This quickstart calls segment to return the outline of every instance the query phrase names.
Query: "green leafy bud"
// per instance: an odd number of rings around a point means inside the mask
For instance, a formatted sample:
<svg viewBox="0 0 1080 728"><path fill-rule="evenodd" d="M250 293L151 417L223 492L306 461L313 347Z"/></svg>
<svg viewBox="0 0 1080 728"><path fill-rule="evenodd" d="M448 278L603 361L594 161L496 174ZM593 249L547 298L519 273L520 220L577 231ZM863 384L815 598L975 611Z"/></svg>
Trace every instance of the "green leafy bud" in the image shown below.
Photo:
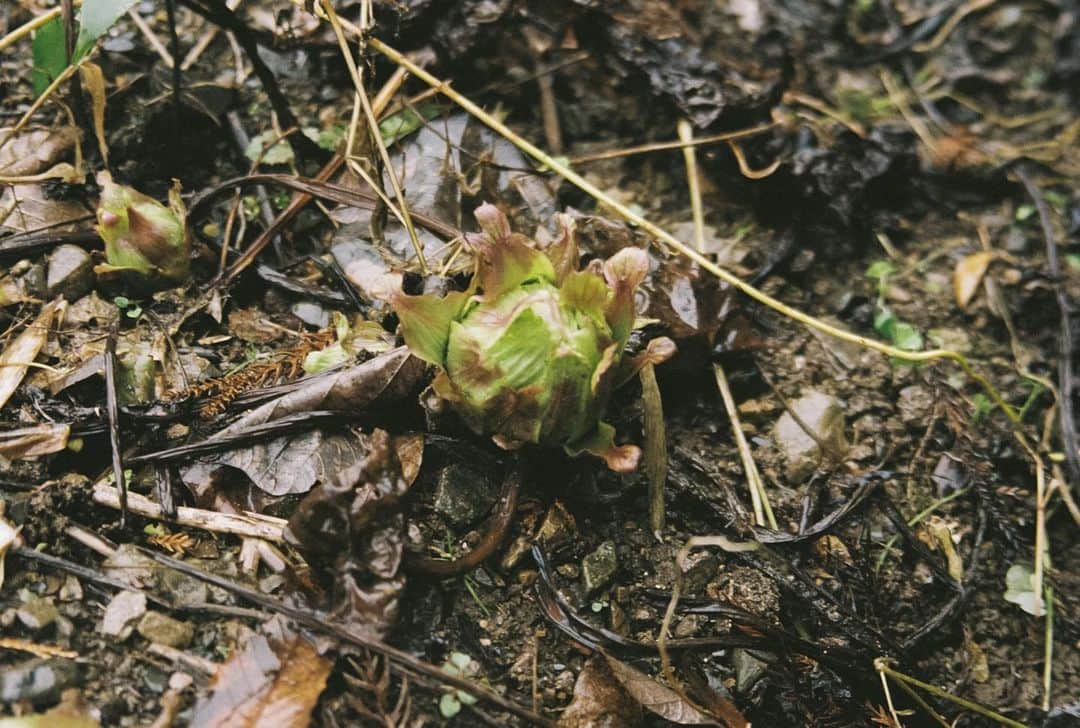
<svg viewBox="0 0 1080 728"><path fill-rule="evenodd" d="M102 190L97 212L97 231L105 243L107 265L98 267L98 272L107 273L129 271L153 278L161 278L171 282L180 282L186 279L189 269L190 247L185 228L185 209L180 196L178 182L170 192L168 207L130 187L115 183L107 171L97 175Z"/></svg>
<svg viewBox="0 0 1080 728"><path fill-rule="evenodd" d="M635 468L641 453L635 445L615 446L613 428L601 421L634 320L634 291L648 272L648 255L640 248L626 248L601 264L598 260L582 271L576 270L578 257L571 219L560 215L561 235L542 250L528 237L511 232L507 218L494 205L484 204L474 213L484 233L465 236L477 261L471 289L442 297L397 295L393 301L406 343L415 355L442 368L432 386L476 431L491 434L502 447L511 448L530 443L563 446L572 453L587 451L602 457L613 470L626 471Z"/></svg>

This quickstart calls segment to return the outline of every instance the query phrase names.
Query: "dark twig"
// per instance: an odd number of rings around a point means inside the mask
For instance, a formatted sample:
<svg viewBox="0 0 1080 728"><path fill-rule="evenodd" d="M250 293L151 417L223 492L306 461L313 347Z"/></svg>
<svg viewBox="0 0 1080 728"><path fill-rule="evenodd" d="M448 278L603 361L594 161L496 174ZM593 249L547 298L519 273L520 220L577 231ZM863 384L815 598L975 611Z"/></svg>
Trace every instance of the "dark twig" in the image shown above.
<svg viewBox="0 0 1080 728"><path fill-rule="evenodd" d="M181 117L182 74L179 36L177 30L177 22L175 0L166 0L166 9L170 38L170 52L173 59L172 74L172 95L174 134L175 143L182 148L182 141L184 132Z"/></svg>
<svg viewBox="0 0 1080 728"><path fill-rule="evenodd" d="M523 466L519 463L513 466L509 475L505 478L502 490L487 532L470 552L454 560L443 560L420 556L409 557L407 564L410 569L441 577L450 577L472 570L493 554L504 541L516 509L518 497L523 477Z"/></svg>
<svg viewBox="0 0 1080 728"><path fill-rule="evenodd" d="M1070 317L1070 302L1061 283L1061 273L1057 247L1048 207L1040 190L1028 174L1023 165L1016 167L1016 173L1036 207L1039 217L1045 244L1050 277L1060 313L1059 360L1058 370L1059 410L1060 429L1070 478L1073 486L1080 482L1080 454L1078 447L1073 405L1073 392L1074 382L1072 358L1074 347Z"/></svg>
<svg viewBox="0 0 1080 728"><path fill-rule="evenodd" d="M113 323L107 339L105 357L106 404L113 474L120 493L121 527L126 526L127 512L127 484L124 477L120 441L116 384L116 344L118 332L118 324Z"/></svg>

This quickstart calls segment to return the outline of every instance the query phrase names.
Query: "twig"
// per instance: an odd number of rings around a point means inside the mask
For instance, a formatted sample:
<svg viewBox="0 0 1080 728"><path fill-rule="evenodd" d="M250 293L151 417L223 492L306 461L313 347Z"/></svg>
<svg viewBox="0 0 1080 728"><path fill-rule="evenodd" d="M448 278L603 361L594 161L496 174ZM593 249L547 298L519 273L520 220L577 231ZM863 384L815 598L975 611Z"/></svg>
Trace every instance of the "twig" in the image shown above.
<svg viewBox="0 0 1080 728"><path fill-rule="evenodd" d="M1072 393L1075 385L1072 361L1073 344L1071 323L1069 314L1071 304L1061 284L1061 273L1057 247L1048 207L1042 193L1021 165L1015 172L1036 207L1045 243L1049 273L1060 313L1058 389L1060 429L1070 477L1074 486L1080 482L1080 453L1077 442Z"/></svg>
<svg viewBox="0 0 1080 728"><path fill-rule="evenodd" d="M128 494L128 510L146 518L169 521L185 527L191 527L217 533L228 533L243 537L257 538L279 543L283 541L286 520L255 513L231 514L183 506L178 506L175 518L168 518L161 505L138 493L132 492ZM99 481L94 487L92 497L97 504L116 509L120 508L120 494L116 488Z"/></svg>
<svg viewBox="0 0 1080 728"><path fill-rule="evenodd" d="M644 413L644 460L649 492L649 525L655 537L661 541L666 518L665 503L665 489L668 471L668 456L664 415L661 395L655 373L655 365L648 361L639 372Z"/></svg>
<svg viewBox="0 0 1080 728"><path fill-rule="evenodd" d="M750 491L755 517L755 521L758 526L764 526L767 518L770 527L776 531L778 527L764 485L745 436L742 430L735 403L721 363L714 363L714 375L725 407L740 456Z"/></svg>
<svg viewBox="0 0 1080 728"><path fill-rule="evenodd" d="M884 658L877 658L874 662L875 670L894 679L922 689L936 696L947 700L1001 724L1015 728L1028 728L1023 723L1013 720L979 704L954 695L932 685L892 669Z"/></svg>
<svg viewBox="0 0 1080 728"><path fill-rule="evenodd" d="M184 574L224 589L254 604L281 614L311 629L325 633L341 641L380 653L402 667L482 699L535 725L552 726L551 721L471 680L444 672L440 667L424 662L407 652L366 635L355 632L322 614L293 606L224 577L205 571L183 561L158 553L140 549L146 555L161 564Z"/></svg>
<svg viewBox="0 0 1080 728"><path fill-rule="evenodd" d="M0 147L4 146L15 137L57 89L77 72L81 64L74 64L66 67L46 88L14 126L10 128L7 134L0 143Z"/></svg>
<svg viewBox="0 0 1080 728"><path fill-rule="evenodd" d="M121 528L126 526L128 502L128 493L126 480L124 476L119 431L116 374L116 344L118 332L118 324L114 323L111 328L107 340L105 354L105 368L106 406L113 475L119 491L119 507L121 514Z"/></svg>
<svg viewBox="0 0 1080 728"><path fill-rule="evenodd" d="M10 32L0 40L0 52L15 43L25 36L45 25L62 14L63 8L58 6L47 11L15 29ZM81 5L82 0L75 0L74 5Z"/></svg>
<svg viewBox="0 0 1080 728"><path fill-rule="evenodd" d="M149 45L160 57L167 68L173 69L175 65L175 61L173 56L164 45L135 8L130 8L127 13L129 18L136 27L142 34Z"/></svg>
<svg viewBox="0 0 1080 728"><path fill-rule="evenodd" d="M367 96L363 82L362 71L357 65L348 46L340 20L330 0L321 0L321 6L330 22L353 80L355 88L355 92L365 116L372 141L379 153L396 198L402 222L409 236L422 272L425 276L428 272L422 244L418 238L398 176L380 133L374 109ZM378 191L378 186L372 185L373 190ZM358 37L362 40L364 36L362 32Z"/></svg>
<svg viewBox="0 0 1080 728"><path fill-rule="evenodd" d="M634 224L752 299L802 324L839 339L859 345L905 361L931 361L943 359L956 363L969 378L976 382L1016 426L1020 425L1015 408L1007 402L985 376L976 371L965 356L952 350L939 349L917 352L906 351L873 339L858 335L818 319L776 299L716 264L667 232L610 196L565 165L515 133L511 129L445 83L420 67L403 54L375 37L366 39L370 46L436 89L540 163ZM342 20L343 25L352 32L359 32L352 24Z"/></svg>
<svg viewBox="0 0 1080 728"><path fill-rule="evenodd" d="M694 228L694 241L696 249L700 253L705 254L704 217L700 186L700 181L697 167L695 147L690 145L693 140L693 129L691 123L685 119L679 119L677 126L679 140L688 144L682 148L685 163L689 196Z"/></svg>
<svg viewBox="0 0 1080 728"><path fill-rule="evenodd" d="M667 142L654 142L626 148L575 156L570 159L571 164L578 165L598 161L646 153L702 146L753 136L772 129L778 126L778 122L771 122L766 124L704 137L695 137L691 140L682 140Z"/></svg>

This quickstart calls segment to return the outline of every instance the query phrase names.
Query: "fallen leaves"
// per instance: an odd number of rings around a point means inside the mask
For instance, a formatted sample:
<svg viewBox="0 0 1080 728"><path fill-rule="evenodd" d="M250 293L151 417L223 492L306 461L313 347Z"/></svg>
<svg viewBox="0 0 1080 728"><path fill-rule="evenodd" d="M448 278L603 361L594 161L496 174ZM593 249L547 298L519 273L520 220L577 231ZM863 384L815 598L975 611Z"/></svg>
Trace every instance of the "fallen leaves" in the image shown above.
<svg viewBox="0 0 1080 728"><path fill-rule="evenodd" d="M310 724L312 712L323 690L332 667L331 661L319 655L314 646L305 638L291 629L283 618L278 616L265 623L261 633L252 635L242 647L234 652L228 661L219 667L213 679L210 696L199 700L191 724L211 728L304 728Z"/></svg>
<svg viewBox="0 0 1080 728"><path fill-rule="evenodd" d="M15 460L39 456L61 451L67 446L68 439L70 432L70 425L62 423L47 423L39 425L0 432L0 459Z"/></svg>
<svg viewBox="0 0 1080 728"><path fill-rule="evenodd" d="M4 406L23 380L29 367L43 347L55 318L61 315L67 305L61 297L43 307L36 319L6 347L0 357L0 410Z"/></svg>
<svg viewBox="0 0 1080 728"><path fill-rule="evenodd" d="M953 280L955 300L959 309L965 309L975 295L991 261L996 257L996 252L984 250L969 255L958 261L955 268Z"/></svg>

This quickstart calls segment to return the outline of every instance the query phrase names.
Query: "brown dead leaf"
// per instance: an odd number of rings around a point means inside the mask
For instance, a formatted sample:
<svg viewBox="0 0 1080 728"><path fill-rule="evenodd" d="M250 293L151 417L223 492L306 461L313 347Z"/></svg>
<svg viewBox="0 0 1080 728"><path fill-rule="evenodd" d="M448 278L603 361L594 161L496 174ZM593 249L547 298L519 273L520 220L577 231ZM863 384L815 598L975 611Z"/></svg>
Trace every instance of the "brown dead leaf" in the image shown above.
<svg viewBox="0 0 1080 728"><path fill-rule="evenodd" d="M195 708L192 724L208 728L304 728L310 724L312 711L323 690L332 667L331 661L319 655L312 644L302 636L292 631L282 617L276 615L263 626L262 633L253 635L242 648L235 651L227 662L219 666L212 683L209 697L200 699Z"/></svg>
<svg viewBox="0 0 1080 728"><path fill-rule="evenodd" d="M15 460L43 455L61 451L66 447L70 431L70 425L59 423L51 423L0 432L0 457L9 460Z"/></svg>
<svg viewBox="0 0 1080 728"><path fill-rule="evenodd" d="M612 673L629 696L647 710L673 723L684 725L720 725L720 723L691 705L674 691L634 668L610 656L606 656L606 662ZM738 726L745 726L746 722L744 718ZM732 705L730 709L738 713Z"/></svg>
<svg viewBox="0 0 1080 728"><path fill-rule="evenodd" d="M16 232L24 232L42 229L47 227L56 232L68 232L74 230L78 221L91 218L92 211L79 203L67 200L54 200L46 197L43 185L35 183L8 185L0 196L0 227L4 227Z"/></svg>
<svg viewBox="0 0 1080 728"><path fill-rule="evenodd" d="M67 304L61 297L44 306L36 319L6 347L0 357L0 410L4 406L23 380L30 365L34 360L47 340L54 319L62 313Z"/></svg>
<svg viewBox="0 0 1080 728"><path fill-rule="evenodd" d="M83 87L90 95L92 103L92 111L94 130L98 146L102 156L105 168L109 169L108 150L104 128L104 119L106 100L105 79L102 69L94 63L84 62L79 67Z"/></svg>
<svg viewBox="0 0 1080 728"><path fill-rule="evenodd" d="M964 309L975 295L990 263L995 257L994 251L983 250L967 256L956 263L954 274L954 290L956 302L959 308Z"/></svg>
<svg viewBox="0 0 1080 728"><path fill-rule="evenodd" d="M52 129L37 129L24 131L0 147L0 177L19 177L37 174L59 162L64 155L74 147L79 138L79 132L73 126L62 126ZM6 138L11 128L0 129L0 139Z"/></svg>
<svg viewBox="0 0 1080 728"><path fill-rule="evenodd" d="M576 680L572 701L558 721L558 728L630 728L642 724L642 711L640 705L630 697L612 673L603 657L596 656L588 661Z"/></svg>

